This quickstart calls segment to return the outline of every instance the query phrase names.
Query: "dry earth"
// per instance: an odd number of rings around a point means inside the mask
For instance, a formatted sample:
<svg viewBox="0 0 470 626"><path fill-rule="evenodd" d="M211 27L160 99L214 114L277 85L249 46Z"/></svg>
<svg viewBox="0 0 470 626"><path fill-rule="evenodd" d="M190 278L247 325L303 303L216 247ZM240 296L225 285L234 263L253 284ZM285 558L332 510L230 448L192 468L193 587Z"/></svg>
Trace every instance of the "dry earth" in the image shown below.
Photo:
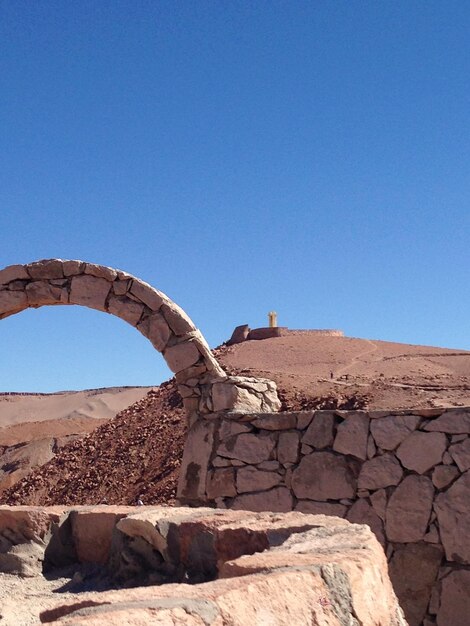
<svg viewBox="0 0 470 626"><path fill-rule="evenodd" d="M129 387L90 390L49 394L18 394L6 393L0 394L0 494L30 472L32 468L43 465L68 443L82 437L113 417L120 411L144 397L149 390L148 387L133 388Z"/></svg>

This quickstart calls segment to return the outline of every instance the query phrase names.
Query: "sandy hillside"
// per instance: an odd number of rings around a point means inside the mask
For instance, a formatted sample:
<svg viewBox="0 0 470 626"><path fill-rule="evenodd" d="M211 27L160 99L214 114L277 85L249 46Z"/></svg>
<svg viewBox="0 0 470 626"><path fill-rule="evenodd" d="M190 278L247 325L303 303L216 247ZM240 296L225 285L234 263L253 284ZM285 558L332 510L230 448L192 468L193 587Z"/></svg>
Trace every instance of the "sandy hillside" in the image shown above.
<svg viewBox="0 0 470 626"><path fill-rule="evenodd" d="M64 446L72 441L85 435L112 418L119 412L143 398L149 390L148 386L140 388L113 388L51 394L0 394L0 493L28 474L32 468L45 464Z"/></svg>
<svg viewBox="0 0 470 626"><path fill-rule="evenodd" d="M249 341L220 349L218 356L222 364L233 372L254 376L262 376L275 380L280 388L291 398L305 396L309 398L356 395L363 396L367 407L373 409L450 406L470 405L470 351L403 344L374 340L306 334L301 334L258 341Z"/></svg>

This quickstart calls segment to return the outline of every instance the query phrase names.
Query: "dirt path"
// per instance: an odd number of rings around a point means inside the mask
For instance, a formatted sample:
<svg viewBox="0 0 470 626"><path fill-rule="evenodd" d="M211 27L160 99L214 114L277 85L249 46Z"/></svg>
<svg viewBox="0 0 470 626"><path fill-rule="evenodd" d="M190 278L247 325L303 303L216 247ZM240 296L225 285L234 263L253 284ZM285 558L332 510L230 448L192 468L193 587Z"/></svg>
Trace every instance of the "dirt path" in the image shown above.
<svg viewBox="0 0 470 626"><path fill-rule="evenodd" d="M372 340L363 340L368 343L370 347L356 355L348 364L342 367L337 370L334 377L333 376L333 381L337 382L336 379L340 376L347 372L358 363L361 359L363 357L377 351L378 347ZM382 360L381 358L377 360Z"/></svg>

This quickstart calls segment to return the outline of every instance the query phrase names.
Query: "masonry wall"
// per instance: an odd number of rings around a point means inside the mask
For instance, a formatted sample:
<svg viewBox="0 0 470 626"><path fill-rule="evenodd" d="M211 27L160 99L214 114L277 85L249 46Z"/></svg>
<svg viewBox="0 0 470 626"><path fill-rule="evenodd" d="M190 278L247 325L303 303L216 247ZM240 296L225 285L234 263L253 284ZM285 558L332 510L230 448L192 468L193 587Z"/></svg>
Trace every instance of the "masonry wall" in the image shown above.
<svg viewBox="0 0 470 626"><path fill-rule="evenodd" d="M470 408L457 409L431 409L412 411L317 411L293 413L250 414L213 414L192 424L186 446L179 489L180 502L194 505L207 504L222 508L281 511L293 510L339 516L355 523L366 523L371 527L387 554L392 582L411 626L469 626L470 616Z"/></svg>

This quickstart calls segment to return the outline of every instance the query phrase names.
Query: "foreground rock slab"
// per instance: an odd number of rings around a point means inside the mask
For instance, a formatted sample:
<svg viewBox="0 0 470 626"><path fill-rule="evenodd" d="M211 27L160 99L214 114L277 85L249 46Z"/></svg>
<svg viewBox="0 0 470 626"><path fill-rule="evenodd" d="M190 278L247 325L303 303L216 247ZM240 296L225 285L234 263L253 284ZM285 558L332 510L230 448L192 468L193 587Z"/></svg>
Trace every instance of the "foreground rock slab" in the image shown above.
<svg viewBox="0 0 470 626"><path fill-rule="evenodd" d="M103 589L103 577L119 588L107 591L88 591L56 598L54 604L46 602L47 609L38 612L38 622L57 625L76 624L103 626L114 624L184 625L191 626L301 625L318 626L407 626L388 577L386 558L374 535L366 525L351 524L340 518L299 513L255 513L246 511L157 507L101 507L55 508L52 512L31 507L0 507L0 519L6 520L0 533L11 538L9 543L0 544L5 555L15 549L14 537L21 546L32 542L43 548L42 566L50 579L54 574L53 566L92 564ZM2 619L6 626L23 624L16 614L16 622ZM90 547L94 540L97 547L107 547L96 551L96 560ZM19 532L19 528L34 528L36 532Z"/></svg>

